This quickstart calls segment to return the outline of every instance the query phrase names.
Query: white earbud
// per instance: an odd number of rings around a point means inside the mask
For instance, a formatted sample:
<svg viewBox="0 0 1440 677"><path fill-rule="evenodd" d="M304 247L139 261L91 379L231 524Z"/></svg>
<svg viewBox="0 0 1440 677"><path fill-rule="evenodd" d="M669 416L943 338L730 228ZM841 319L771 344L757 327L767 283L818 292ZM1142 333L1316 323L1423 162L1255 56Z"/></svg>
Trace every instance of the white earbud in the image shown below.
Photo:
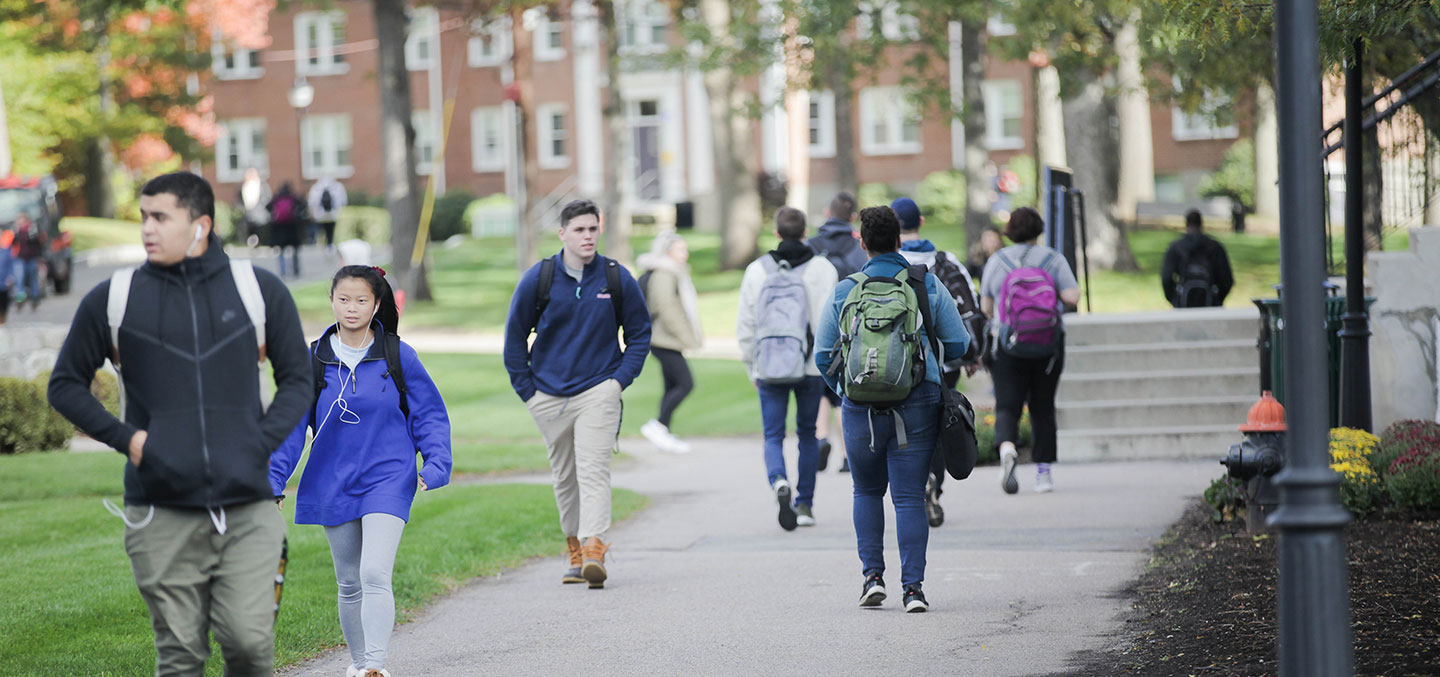
<svg viewBox="0 0 1440 677"><path fill-rule="evenodd" d="M197 223L195 225L195 230L194 241L199 242L203 238L204 232L203 228L203 224Z"/></svg>

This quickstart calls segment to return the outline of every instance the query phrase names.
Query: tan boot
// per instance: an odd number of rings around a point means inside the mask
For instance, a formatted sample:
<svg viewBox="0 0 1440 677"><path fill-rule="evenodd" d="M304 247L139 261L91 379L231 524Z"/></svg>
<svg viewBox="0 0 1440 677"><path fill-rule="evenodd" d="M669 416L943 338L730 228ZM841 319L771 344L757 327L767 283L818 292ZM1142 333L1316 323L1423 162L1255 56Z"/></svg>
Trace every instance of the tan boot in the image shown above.
<svg viewBox="0 0 1440 677"><path fill-rule="evenodd" d="M585 540L583 547L583 558L582 575L592 589L603 588L607 575L604 564L605 556L610 547L597 537L592 537Z"/></svg>
<svg viewBox="0 0 1440 677"><path fill-rule="evenodd" d="M581 574L583 559L582 547L580 541L576 536L567 537L567 546L569 561L569 568L562 578L562 583L566 584L577 583L584 583L586 580Z"/></svg>

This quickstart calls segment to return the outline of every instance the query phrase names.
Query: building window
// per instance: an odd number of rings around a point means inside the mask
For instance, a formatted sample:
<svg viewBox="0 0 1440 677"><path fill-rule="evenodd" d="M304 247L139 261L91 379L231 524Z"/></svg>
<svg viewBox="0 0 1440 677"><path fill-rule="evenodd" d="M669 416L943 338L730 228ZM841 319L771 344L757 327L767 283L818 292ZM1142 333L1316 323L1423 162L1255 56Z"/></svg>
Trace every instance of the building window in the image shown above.
<svg viewBox="0 0 1440 677"><path fill-rule="evenodd" d="M566 54L564 46L564 29L566 24L562 21L551 20L541 7L542 17L538 23L534 35L534 57L536 61L557 61L565 58Z"/></svg>
<svg viewBox="0 0 1440 677"><path fill-rule="evenodd" d="M666 50L666 32L670 19L668 6L656 0L626 0L619 11L621 20L619 45L621 50L628 53L658 53Z"/></svg>
<svg viewBox="0 0 1440 677"><path fill-rule="evenodd" d="M212 36L212 67L217 79L223 80L246 79L255 79L264 76L264 70L261 66L260 51L227 45L222 35L217 33Z"/></svg>
<svg viewBox="0 0 1440 677"><path fill-rule="evenodd" d="M543 169L562 169L568 167L570 163L568 148L567 110L563 104L543 104L537 107L538 130L539 166Z"/></svg>
<svg viewBox="0 0 1440 677"><path fill-rule="evenodd" d="M861 133L861 152L866 155L916 154L921 150L919 135L919 117L907 93L899 87L872 87L861 90L859 105Z"/></svg>
<svg viewBox="0 0 1440 677"><path fill-rule="evenodd" d="M1186 112L1177 105L1172 110L1172 138L1177 141L1231 139L1239 137L1233 103L1230 97L1206 89L1200 104L1194 112ZM1180 93L1180 85L1176 82L1176 94Z"/></svg>
<svg viewBox="0 0 1440 677"><path fill-rule="evenodd" d="M420 110L412 112L412 124L415 134L414 147L416 158L416 170L418 174L427 175L431 173L436 153L436 142L437 136L433 118L428 110Z"/></svg>
<svg viewBox="0 0 1440 677"><path fill-rule="evenodd" d="M302 123L302 178L313 180L327 175L339 178L347 178L353 175L351 156L353 142L350 116L346 114L308 115Z"/></svg>
<svg viewBox="0 0 1440 677"><path fill-rule="evenodd" d="M503 17L490 22L475 21L471 25L471 36L467 43L467 62L472 67L492 67L502 65L510 59L512 46L511 31L511 23L509 17Z"/></svg>
<svg viewBox="0 0 1440 677"><path fill-rule="evenodd" d="M1021 83L1016 80L989 80L982 82L982 89L986 121L985 142L988 150L1011 150L1024 148L1022 125L1023 103Z"/></svg>
<svg viewBox="0 0 1440 677"><path fill-rule="evenodd" d="M857 34L862 40L871 38L874 22L880 22L882 36L887 40L893 42L908 41L915 41L919 39L919 21L914 15L901 14L895 2L889 1L882 4L869 2L859 2L856 23Z"/></svg>
<svg viewBox="0 0 1440 677"><path fill-rule="evenodd" d="M432 67L438 39L438 11L432 7L418 7L409 11L405 49L406 66L410 70L424 70Z"/></svg>
<svg viewBox="0 0 1440 677"><path fill-rule="evenodd" d="M345 43L345 15L343 11L327 11L323 12L304 12L296 15L294 20L296 41L297 72L307 75L323 75L344 73L348 70L343 54L337 52L337 48Z"/></svg>
<svg viewBox="0 0 1440 677"><path fill-rule="evenodd" d="M265 141L265 129L266 123L263 118L227 120L221 124L221 132L218 137L216 150L217 180L221 182L233 182L242 180L246 170L252 167L256 168L262 176L268 176L268 158Z"/></svg>
<svg viewBox="0 0 1440 677"><path fill-rule="evenodd" d="M830 158L835 156L835 134L834 95L832 91L810 91L809 96L809 154L811 158Z"/></svg>
<svg viewBox="0 0 1440 677"><path fill-rule="evenodd" d="M505 136L503 108L496 106L473 109L471 116L472 162L472 169L478 173L497 172L504 171L506 163L505 152Z"/></svg>

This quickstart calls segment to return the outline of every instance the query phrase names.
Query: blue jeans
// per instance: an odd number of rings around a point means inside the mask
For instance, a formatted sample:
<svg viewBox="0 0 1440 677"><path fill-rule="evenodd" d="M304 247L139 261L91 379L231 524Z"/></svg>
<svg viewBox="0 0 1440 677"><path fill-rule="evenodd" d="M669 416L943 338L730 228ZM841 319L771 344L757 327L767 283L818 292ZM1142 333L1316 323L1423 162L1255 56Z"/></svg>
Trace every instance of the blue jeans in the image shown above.
<svg viewBox="0 0 1440 677"><path fill-rule="evenodd" d="M783 449L789 401L793 391L796 402L796 428L799 452L795 500L797 505L812 505L819 455L815 433L820 399L825 386L820 376L806 376L801 382L783 385L758 384L764 433L764 454L768 481L772 486L776 479L787 478Z"/></svg>
<svg viewBox="0 0 1440 677"><path fill-rule="evenodd" d="M40 276L40 259L22 259L17 261L20 277L20 282L17 286L25 291L27 301L37 304L41 295L42 283Z"/></svg>
<svg viewBox="0 0 1440 677"><path fill-rule="evenodd" d="M846 450L854 486L853 518L863 574L884 573L884 527L883 498L889 486L896 517L897 537L901 561L901 585L921 584L924 578L929 528L924 509L924 493L937 431L939 386L928 381L916 387L896 410L903 421L907 445L900 449L894 414L844 400L842 407L842 420Z"/></svg>

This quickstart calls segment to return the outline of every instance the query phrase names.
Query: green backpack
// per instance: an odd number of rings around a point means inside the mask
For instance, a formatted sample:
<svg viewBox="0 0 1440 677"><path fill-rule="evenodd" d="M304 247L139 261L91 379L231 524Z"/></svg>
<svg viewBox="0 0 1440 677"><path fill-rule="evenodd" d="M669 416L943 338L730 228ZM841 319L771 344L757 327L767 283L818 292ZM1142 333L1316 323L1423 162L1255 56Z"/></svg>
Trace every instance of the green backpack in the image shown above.
<svg viewBox="0 0 1440 677"><path fill-rule="evenodd" d="M832 352L836 356L828 375L844 374L839 379L843 393L851 401L883 409L899 405L925 377L922 319L919 299L909 278L915 274L914 269L904 269L893 278L868 276L862 272L848 277L856 283L844 301L839 320L840 336Z"/></svg>

